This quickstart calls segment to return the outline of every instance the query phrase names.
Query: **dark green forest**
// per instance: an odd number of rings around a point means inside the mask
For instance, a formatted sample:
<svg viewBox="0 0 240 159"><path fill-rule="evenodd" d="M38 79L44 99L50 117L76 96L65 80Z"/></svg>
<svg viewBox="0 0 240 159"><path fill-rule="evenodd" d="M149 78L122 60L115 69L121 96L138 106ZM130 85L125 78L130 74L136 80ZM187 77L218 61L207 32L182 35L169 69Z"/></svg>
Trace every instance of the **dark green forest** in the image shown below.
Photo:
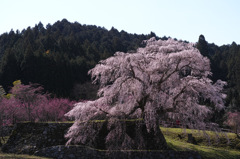
<svg viewBox="0 0 240 159"><path fill-rule="evenodd" d="M21 31L5 33L0 36L0 57L1 61L0 68L0 83L7 92L14 81L19 78L24 84L33 83L40 83L49 92L56 95L57 97L80 98L85 98L84 92L76 95L77 89L84 89L87 93L86 87L93 87L89 84L90 78L87 74L88 70L92 68L102 59L112 56L117 51L122 51L126 52L130 50L134 50L140 46L143 40L144 40L156 35L153 33L146 35L129 34L124 31L119 32L117 29L113 28L109 31L102 27L82 25L76 22L72 24L65 19L61 20L52 25L48 24L45 28L41 22L32 28L29 27Z"/></svg>
<svg viewBox="0 0 240 159"><path fill-rule="evenodd" d="M90 84L90 78L87 74L88 70L94 67L101 59L105 59L111 56L117 51L127 52L135 50L139 47L143 46L142 41L154 37L162 39L167 39L167 37L158 37L152 32L147 35L130 34L124 31L119 31L113 27L109 30L93 25L83 25L77 22L72 23L64 19L62 21L58 21L52 25L48 24L45 28L41 22L40 22L32 28L29 27L21 31L17 30L16 32L12 31L5 33L0 36L0 83L7 92L11 88L13 80L21 80L23 84L34 83L40 83L45 89L45 90L58 97L63 97L77 100L80 99L90 99L94 98L97 87ZM207 56L211 62L211 67L213 74L211 78L214 82L219 79L229 82L225 90L227 94L226 105L226 111L240 111L240 46L234 42L229 45L218 46L207 42L203 35L200 35L196 46L200 51L203 56Z"/></svg>

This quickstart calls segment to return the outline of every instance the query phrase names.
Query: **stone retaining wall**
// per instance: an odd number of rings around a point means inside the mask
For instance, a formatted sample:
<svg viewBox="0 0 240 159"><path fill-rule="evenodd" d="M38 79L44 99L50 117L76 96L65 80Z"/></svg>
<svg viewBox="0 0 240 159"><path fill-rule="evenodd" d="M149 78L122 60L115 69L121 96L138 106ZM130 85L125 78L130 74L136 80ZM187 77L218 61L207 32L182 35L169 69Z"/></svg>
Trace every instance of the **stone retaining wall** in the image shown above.
<svg viewBox="0 0 240 159"><path fill-rule="evenodd" d="M141 159L143 158L152 159L201 159L200 155L196 152L190 151L173 151L171 150L157 151L151 150L153 151L107 151L99 150L79 145L65 147L66 140L64 135L72 124L73 123L18 123L14 128L10 137L7 143L2 147L2 151L8 153L22 154L26 154L49 157L53 158L62 159L100 158L111 158L120 159L124 158L135 159Z"/></svg>
<svg viewBox="0 0 240 159"><path fill-rule="evenodd" d="M54 158L61 159L201 159L201 157L197 152L191 151L174 151L170 150L158 151L103 151L90 148L81 146L70 146L68 147L61 145L57 146L56 146L45 148L36 152L34 155Z"/></svg>
<svg viewBox="0 0 240 159"><path fill-rule="evenodd" d="M65 145L66 141L64 137L64 135L72 124L73 123L17 123L13 129L12 133L7 143L2 147L2 151L7 153L28 154L33 154L38 150L47 147L49 147L57 145Z"/></svg>
<svg viewBox="0 0 240 159"><path fill-rule="evenodd" d="M0 137L10 136L13 129L13 126L2 126L4 127L0 127Z"/></svg>

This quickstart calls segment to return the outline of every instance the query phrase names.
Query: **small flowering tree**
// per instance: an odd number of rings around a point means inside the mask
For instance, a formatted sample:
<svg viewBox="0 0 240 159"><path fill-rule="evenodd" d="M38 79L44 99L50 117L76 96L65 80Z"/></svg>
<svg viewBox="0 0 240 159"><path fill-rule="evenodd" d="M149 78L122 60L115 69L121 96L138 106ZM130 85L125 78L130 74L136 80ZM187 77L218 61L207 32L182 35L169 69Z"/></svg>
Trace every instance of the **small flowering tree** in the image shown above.
<svg viewBox="0 0 240 159"><path fill-rule="evenodd" d="M0 129L4 124L5 109L5 107L2 107L4 106L0 104ZM2 102L3 98L4 97L6 93L2 86L0 84L0 103Z"/></svg>
<svg viewBox="0 0 240 159"><path fill-rule="evenodd" d="M218 80L214 85L208 76L211 76L209 59L203 57L197 49L192 44L176 41L170 38L166 41L152 39L145 41L146 47L140 48L134 53L127 53L117 52L114 56L100 62L90 72L94 83L100 83L100 88L98 92L99 98L94 101L89 101L85 103L79 103L65 115L76 120L66 135L69 140L67 144L78 143L94 145L98 136L102 133L102 127L106 126L107 132L104 137L104 143L107 149L151 149L150 144L147 144L143 137L150 133L153 140L151 144L156 143L164 146L156 148L164 149L166 144L164 137L159 132L159 121L168 119L173 120L178 120L183 123L196 124L200 126L204 126L207 118L215 111L222 109L224 105L223 99L226 97L222 92L225 82ZM132 133L129 131L127 121L133 119L138 119L133 127L137 130ZM211 101L214 105L214 109L203 104L199 99ZM104 120L105 124L94 126L91 124L93 120Z"/></svg>
<svg viewBox="0 0 240 159"><path fill-rule="evenodd" d="M14 86L11 90L12 95L17 102L16 108L18 105L18 111L22 111L18 113L20 113L23 116L25 116L27 121L34 121L36 117L36 110L40 108L42 104L46 104L48 99L48 95L43 93L43 87L40 86L36 84L23 85L20 80L13 82Z"/></svg>
<svg viewBox="0 0 240 159"><path fill-rule="evenodd" d="M20 80L13 82L13 86L14 85L10 91L11 94L9 94L0 98L0 125L6 125L13 124L17 122L26 121L32 121L30 122L39 121L66 121L65 113L72 109L74 102L67 99L59 98L50 98L49 94L43 92L43 88L37 84L32 84L26 85L22 84Z"/></svg>
<svg viewBox="0 0 240 159"><path fill-rule="evenodd" d="M240 112L235 112L231 113L233 112L228 112L227 115L227 119L225 123L232 128L234 132L238 135L239 132L240 134Z"/></svg>
<svg viewBox="0 0 240 159"><path fill-rule="evenodd" d="M47 103L45 103L37 109L37 120L42 121L65 121L67 120L64 114L72 109L75 102L67 99L61 98L51 98L53 99L49 99Z"/></svg>
<svg viewBox="0 0 240 159"><path fill-rule="evenodd" d="M20 109L20 106L18 102L15 98L11 96L9 99L5 98L1 99L0 105L1 113L1 121L3 126L4 126L16 123L18 121L22 121L20 120L25 119L26 115L25 113L21 115L20 114L22 113Z"/></svg>

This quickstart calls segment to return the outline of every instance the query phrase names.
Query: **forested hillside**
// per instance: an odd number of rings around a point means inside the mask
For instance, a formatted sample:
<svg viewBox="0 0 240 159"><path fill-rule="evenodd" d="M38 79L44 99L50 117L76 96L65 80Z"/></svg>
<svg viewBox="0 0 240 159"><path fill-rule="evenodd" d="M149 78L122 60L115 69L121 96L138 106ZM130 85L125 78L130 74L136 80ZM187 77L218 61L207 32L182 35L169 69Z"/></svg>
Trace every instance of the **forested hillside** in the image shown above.
<svg viewBox="0 0 240 159"><path fill-rule="evenodd" d="M214 82L219 79L224 80L222 81L227 81L228 84L225 90L227 94L226 103L225 105L227 106L226 110L229 111L240 111L240 45L238 45L234 42L230 45L216 46L218 45L213 44L209 44L205 39L203 35L200 35L197 45L197 47L203 55L208 57L210 59L211 63L211 69L213 73L212 77L211 77Z"/></svg>
<svg viewBox="0 0 240 159"><path fill-rule="evenodd" d="M89 25L83 25L77 22L71 23L64 19L51 25L49 23L45 28L41 22L32 28L29 27L21 31L5 33L0 36L0 83L7 92L14 81L21 80L23 84L34 83L40 83L49 92L59 97L67 97L72 99L81 98L90 98L93 96L87 96L85 92L91 92L95 89L89 84L90 78L87 74L88 70L92 68L97 64L99 60L112 56L117 51L121 51L125 52L137 49L138 47L142 45L142 41L157 35L152 33L145 35L130 34L124 31L119 31L114 28L110 30L100 27ZM208 44L203 35L201 35L196 46L203 55L210 58L213 75L211 78L215 81L221 79L228 82L226 90L228 96L226 100L227 109L233 111L240 111L240 46L233 42L231 45L218 46L214 44ZM165 37L162 39L168 39Z"/></svg>
<svg viewBox="0 0 240 159"><path fill-rule="evenodd" d="M17 79L21 79L24 84L28 84L29 82L41 84L48 91L58 96L75 98L74 92L74 88L85 82L90 80L87 74L88 70L94 67L98 61L113 55L117 51L125 51L133 50L140 46L143 40L144 40L156 35L154 33L147 35L128 34L125 30L120 32L114 28L109 31L102 27L82 25L76 22L72 24L65 19L61 20L52 25L48 24L45 28L41 22L33 28L29 27L25 30L20 31L5 33L0 36L0 55L1 59L0 72L0 83L4 88L5 90L9 90L9 86ZM84 94L83 96L79 98L84 98Z"/></svg>

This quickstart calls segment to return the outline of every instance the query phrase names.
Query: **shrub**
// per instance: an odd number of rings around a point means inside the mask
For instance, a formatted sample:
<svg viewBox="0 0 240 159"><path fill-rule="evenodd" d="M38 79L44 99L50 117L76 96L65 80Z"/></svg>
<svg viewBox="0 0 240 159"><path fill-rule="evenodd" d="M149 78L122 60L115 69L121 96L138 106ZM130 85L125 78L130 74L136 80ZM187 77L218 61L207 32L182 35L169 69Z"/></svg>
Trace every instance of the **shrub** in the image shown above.
<svg viewBox="0 0 240 159"><path fill-rule="evenodd" d="M65 113L72 109L74 102L67 99L60 98L50 98L49 94L43 92L44 88L37 84L32 84L26 85L22 84L20 80L13 82L13 86L8 95L0 99L0 126L5 125L13 124L17 122L26 121L32 121L30 122L39 121L63 121L67 119L64 116Z"/></svg>

